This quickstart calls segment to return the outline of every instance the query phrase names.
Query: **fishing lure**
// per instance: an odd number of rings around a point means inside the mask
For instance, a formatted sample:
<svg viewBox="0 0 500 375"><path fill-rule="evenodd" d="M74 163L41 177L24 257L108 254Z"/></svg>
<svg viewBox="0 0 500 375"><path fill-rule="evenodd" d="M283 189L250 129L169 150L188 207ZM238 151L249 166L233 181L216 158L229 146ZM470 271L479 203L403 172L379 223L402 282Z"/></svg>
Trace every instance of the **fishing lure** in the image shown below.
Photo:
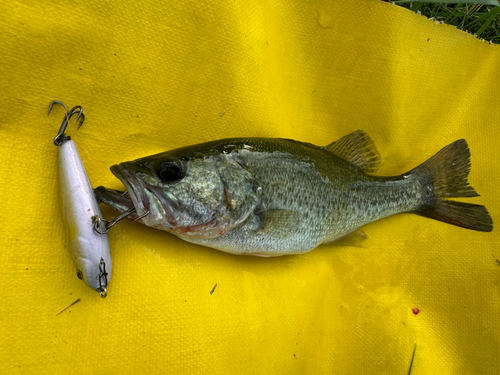
<svg viewBox="0 0 500 375"><path fill-rule="evenodd" d="M69 251L77 269L77 276L91 288L99 292L102 298L107 297L107 288L111 274L112 267L109 244L107 233L107 223L103 217L93 189L75 144L68 135L64 133L72 116L78 113L77 122L80 128L85 119L82 107L78 105L69 111L64 103L57 101L50 102L48 113L50 113L54 104L60 104L66 109L66 115L57 135L53 140L58 149L58 169L64 221L69 242Z"/></svg>

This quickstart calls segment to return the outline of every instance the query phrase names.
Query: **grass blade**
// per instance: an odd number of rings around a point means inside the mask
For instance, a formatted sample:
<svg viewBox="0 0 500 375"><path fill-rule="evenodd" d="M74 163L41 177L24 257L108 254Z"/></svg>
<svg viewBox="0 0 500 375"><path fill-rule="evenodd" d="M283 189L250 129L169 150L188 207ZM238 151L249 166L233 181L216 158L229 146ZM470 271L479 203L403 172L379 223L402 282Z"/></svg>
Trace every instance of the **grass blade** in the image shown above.
<svg viewBox="0 0 500 375"><path fill-rule="evenodd" d="M488 2L497 3L499 0L466 0L467 2L456 3L450 4L451 0L440 1L436 0L414 0L414 3L409 0L396 0L395 2L390 0L381 0L386 2L397 3L397 5L439 22L454 26L463 31L470 33L483 40L497 43L500 38L500 6L490 5L483 5Z"/></svg>
<svg viewBox="0 0 500 375"><path fill-rule="evenodd" d="M416 346L417 344L415 343L414 349L411 361L409 370L408 375L411 375L412 368L415 355L416 350Z"/></svg>
<svg viewBox="0 0 500 375"><path fill-rule="evenodd" d="M402 3L414 3L418 2L431 3L452 4L456 4L456 0L398 0L400 1L395 1L393 2L397 4ZM500 6L498 0L468 0L464 1L462 0L462 3L467 4L480 4L491 5Z"/></svg>
<svg viewBox="0 0 500 375"><path fill-rule="evenodd" d="M473 21L468 24L469 27L473 25L474 25L480 21L481 21L489 17L491 13L491 11L490 12L486 12L482 14L477 18ZM492 11L494 11L496 9L498 9L498 7L493 10Z"/></svg>
<svg viewBox="0 0 500 375"><path fill-rule="evenodd" d="M485 22L476 33L477 35L478 36L488 28L490 24L500 12L500 7L497 7L495 8L489 12L489 17L487 18Z"/></svg>

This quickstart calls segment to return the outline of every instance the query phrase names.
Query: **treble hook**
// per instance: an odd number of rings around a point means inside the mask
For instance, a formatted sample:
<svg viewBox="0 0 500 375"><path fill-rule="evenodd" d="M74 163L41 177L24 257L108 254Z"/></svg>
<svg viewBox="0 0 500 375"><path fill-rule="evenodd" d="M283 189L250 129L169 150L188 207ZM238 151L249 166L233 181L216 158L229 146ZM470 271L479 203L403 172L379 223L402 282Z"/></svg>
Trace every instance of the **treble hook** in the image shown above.
<svg viewBox="0 0 500 375"><path fill-rule="evenodd" d="M117 217L109 221L101 218L97 215L92 217L93 228L96 233L103 235L108 233L111 228L119 221L130 215L135 212L136 212L136 208L131 208L121 214ZM148 215L149 215L150 211L147 211L142 215L132 220L135 222L143 218ZM101 224L104 223L104 230L101 230Z"/></svg>
<svg viewBox="0 0 500 375"><path fill-rule="evenodd" d="M79 130L82 125L85 119L85 115L83 113L83 109L81 106L77 106L73 107L69 112L68 109L64 103L60 101L52 101L49 106L48 115L49 115L51 111L54 104L59 104L63 106L66 110L66 114L57 135L54 139L54 143L57 147L64 141L72 139L68 135L64 133L71 118L74 114L78 113L77 124L80 122L78 128Z"/></svg>
<svg viewBox="0 0 500 375"><path fill-rule="evenodd" d="M69 116L69 112L67 107L64 103L60 101L54 100L49 104L48 115L49 115L51 111L54 104L58 104L62 105L65 109L66 113L66 117L65 118Z"/></svg>

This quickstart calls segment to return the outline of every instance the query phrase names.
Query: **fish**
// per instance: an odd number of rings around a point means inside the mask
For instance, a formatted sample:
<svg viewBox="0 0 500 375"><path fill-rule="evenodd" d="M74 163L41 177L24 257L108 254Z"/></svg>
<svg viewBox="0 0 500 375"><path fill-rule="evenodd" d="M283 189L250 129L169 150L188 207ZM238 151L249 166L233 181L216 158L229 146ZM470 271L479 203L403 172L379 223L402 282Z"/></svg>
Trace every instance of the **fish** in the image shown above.
<svg viewBox="0 0 500 375"><path fill-rule="evenodd" d="M147 226L169 232L186 241L238 255L275 256L306 253L320 245L337 242L358 243L368 236L359 228L368 223L397 214L409 212L472 230L490 232L493 228L493 222L485 206L449 200L448 198L479 196L467 180L470 170L470 152L467 142L462 139L450 144L419 166L402 175L387 177L374 175L381 162L380 155L372 139L363 130L358 130L324 147L288 139L268 138L244 138L224 139L180 148L111 166L111 171L123 184L129 194L99 186L95 191L99 201L121 212L136 208L135 218L147 214L138 221Z"/></svg>
<svg viewBox="0 0 500 375"><path fill-rule="evenodd" d="M74 111L76 107L67 113L60 131L54 142L58 150L58 170L59 188L67 246L71 257L77 269L77 277L88 286L99 293L104 299L107 295L107 287L111 277L112 268L109 241L104 220L91 183L75 143L67 134L63 133L72 115L81 112ZM65 105L61 102L53 101L49 108L49 113L54 103ZM99 234L94 230L95 226L105 234ZM95 225L96 217L100 219Z"/></svg>

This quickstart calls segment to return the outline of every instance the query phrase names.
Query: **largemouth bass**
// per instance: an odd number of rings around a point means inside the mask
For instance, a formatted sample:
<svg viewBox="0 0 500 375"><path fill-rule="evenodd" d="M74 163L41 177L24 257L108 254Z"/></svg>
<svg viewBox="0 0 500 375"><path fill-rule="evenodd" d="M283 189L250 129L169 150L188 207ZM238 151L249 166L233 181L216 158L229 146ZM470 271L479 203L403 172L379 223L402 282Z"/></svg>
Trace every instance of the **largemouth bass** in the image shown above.
<svg viewBox="0 0 500 375"><path fill-rule="evenodd" d="M133 218L150 212L139 221L148 226L165 230L187 241L235 254L270 256L306 253L321 244L342 240L349 236L364 236L358 229L368 223L399 213L410 212L469 229L488 232L493 228L492 219L484 206L446 200L450 197L473 197L478 195L467 181L470 168L470 153L466 140L459 140L449 145L418 167L405 174L393 177L381 177L372 175L380 163L380 157L372 140L363 131L359 130L325 147L284 139L249 138L225 139L177 149L112 166L111 172L120 179L130 194L123 196L122 192L99 187L95 190L99 200L121 212L136 208Z"/></svg>

